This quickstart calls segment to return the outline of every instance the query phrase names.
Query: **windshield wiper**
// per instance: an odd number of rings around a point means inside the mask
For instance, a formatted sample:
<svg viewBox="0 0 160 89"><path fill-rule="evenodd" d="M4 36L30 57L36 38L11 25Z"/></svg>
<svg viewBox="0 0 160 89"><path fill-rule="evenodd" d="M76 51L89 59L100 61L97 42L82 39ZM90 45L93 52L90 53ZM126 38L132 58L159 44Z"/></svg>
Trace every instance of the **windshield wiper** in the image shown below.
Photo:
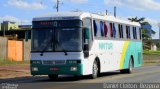
<svg viewBox="0 0 160 89"><path fill-rule="evenodd" d="M67 51L65 50L61 43L60 44L58 40L54 40L54 42L61 46L62 49L66 56L68 55Z"/></svg>
<svg viewBox="0 0 160 89"><path fill-rule="evenodd" d="M53 38L49 40L46 44L47 44L41 52L41 54L39 55L43 56L43 54L46 49L51 42L53 42ZM55 43L61 46L62 49L66 56L67 55L68 55L67 51L66 51L62 45L63 44L60 44L58 40L54 40L54 44Z"/></svg>
<svg viewBox="0 0 160 89"><path fill-rule="evenodd" d="M42 49L44 50L42 50L40 55L43 56L43 54L46 49L52 41L53 39L52 38L47 42L46 43L47 45Z"/></svg>

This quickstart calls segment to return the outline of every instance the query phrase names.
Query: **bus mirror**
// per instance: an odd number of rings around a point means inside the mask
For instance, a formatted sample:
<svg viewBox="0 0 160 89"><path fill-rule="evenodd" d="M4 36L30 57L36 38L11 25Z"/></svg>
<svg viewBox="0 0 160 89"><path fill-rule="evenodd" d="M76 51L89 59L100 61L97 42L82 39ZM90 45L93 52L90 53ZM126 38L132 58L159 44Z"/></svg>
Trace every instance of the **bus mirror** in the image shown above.
<svg viewBox="0 0 160 89"><path fill-rule="evenodd" d="M85 39L90 39L90 33L89 28L84 28Z"/></svg>
<svg viewBox="0 0 160 89"><path fill-rule="evenodd" d="M29 31L26 31L25 34L25 40L27 43L29 36Z"/></svg>

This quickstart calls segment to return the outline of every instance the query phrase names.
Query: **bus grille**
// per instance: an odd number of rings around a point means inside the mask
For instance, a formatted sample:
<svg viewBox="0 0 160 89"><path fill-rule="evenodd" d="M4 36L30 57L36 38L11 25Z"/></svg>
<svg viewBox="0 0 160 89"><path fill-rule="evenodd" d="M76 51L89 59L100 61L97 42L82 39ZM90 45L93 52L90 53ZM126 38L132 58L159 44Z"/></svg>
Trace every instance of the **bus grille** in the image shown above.
<svg viewBox="0 0 160 89"><path fill-rule="evenodd" d="M46 65L58 65L65 64L67 62L64 60L47 60L43 61L43 64Z"/></svg>

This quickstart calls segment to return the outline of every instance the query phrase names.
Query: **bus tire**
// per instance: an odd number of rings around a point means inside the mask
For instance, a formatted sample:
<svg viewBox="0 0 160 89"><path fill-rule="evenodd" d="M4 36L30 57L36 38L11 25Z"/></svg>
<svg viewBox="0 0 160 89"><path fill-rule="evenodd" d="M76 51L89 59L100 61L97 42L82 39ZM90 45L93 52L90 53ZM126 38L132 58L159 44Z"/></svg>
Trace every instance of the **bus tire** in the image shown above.
<svg viewBox="0 0 160 89"><path fill-rule="evenodd" d="M126 74L131 74L133 69L133 61L131 57L130 59L128 69L126 69L120 70L121 73Z"/></svg>
<svg viewBox="0 0 160 89"><path fill-rule="evenodd" d="M48 78L51 80L54 80L58 78L58 74L51 74L49 76L48 74Z"/></svg>
<svg viewBox="0 0 160 89"><path fill-rule="evenodd" d="M94 79L98 77L99 67L98 66L98 62L95 60L93 64L92 71L91 78Z"/></svg>

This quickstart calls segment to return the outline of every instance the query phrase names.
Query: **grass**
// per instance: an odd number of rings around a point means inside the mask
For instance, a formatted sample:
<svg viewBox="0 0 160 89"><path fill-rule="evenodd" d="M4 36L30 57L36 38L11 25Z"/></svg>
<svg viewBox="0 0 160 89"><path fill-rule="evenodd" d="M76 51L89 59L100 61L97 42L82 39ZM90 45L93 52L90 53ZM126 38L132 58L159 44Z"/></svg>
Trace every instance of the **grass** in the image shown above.
<svg viewBox="0 0 160 89"><path fill-rule="evenodd" d="M17 62L19 61L14 61L6 59L0 59L0 65L23 65L31 63L29 62L31 61L23 61Z"/></svg>
<svg viewBox="0 0 160 89"><path fill-rule="evenodd" d="M143 54L148 55L160 55L160 51L155 51L143 50Z"/></svg>

